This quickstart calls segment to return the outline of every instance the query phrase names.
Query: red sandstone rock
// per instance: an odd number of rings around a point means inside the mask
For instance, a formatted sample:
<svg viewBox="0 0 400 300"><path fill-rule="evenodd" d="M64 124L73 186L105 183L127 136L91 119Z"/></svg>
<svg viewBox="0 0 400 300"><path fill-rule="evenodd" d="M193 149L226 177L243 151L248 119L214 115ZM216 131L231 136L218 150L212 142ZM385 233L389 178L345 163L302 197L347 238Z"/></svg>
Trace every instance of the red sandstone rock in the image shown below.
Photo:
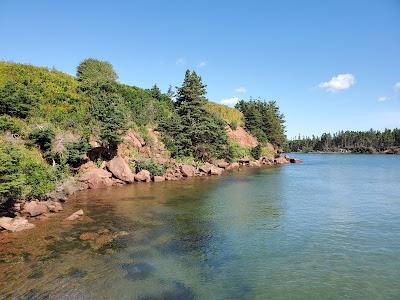
<svg viewBox="0 0 400 300"><path fill-rule="evenodd" d="M197 171L196 168L190 165L186 165L186 164L180 167L181 172L184 177L191 177L195 176Z"/></svg>
<svg viewBox="0 0 400 300"><path fill-rule="evenodd" d="M92 189L107 187L112 186L114 182L111 178L112 174L106 170L97 168L92 168L94 169L90 169L80 176L78 180L82 182L83 182L87 183L89 188Z"/></svg>
<svg viewBox="0 0 400 300"><path fill-rule="evenodd" d="M134 182L135 178L135 177L126 161L120 156L116 156L106 164L107 167L110 172L117 178L123 181L130 183Z"/></svg>
<svg viewBox="0 0 400 300"><path fill-rule="evenodd" d="M150 182L151 180L151 175L149 171L147 170L141 170L140 172L135 175L135 180L141 182Z"/></svg>
<svg viewBox="0 0 400 300"><path fill-rule="evenodd" d="M222 168L227 169L225 168L229 167L230 164L224 160L222 159L218 160L217 159L214 163L214 165L220 168Z"/></svg>
<svg viewBox="0 0 400 300"><path fill-rule="evenodd" d="M1 217L0 220L0 227L12 232L16 232L20 231L34 228L36 226L33 224L28 222L28 220L22 217L9 218L7 217Z"/></svg>
<svg viewBox="0 0 400 300"><path fill-rule="evenodd" d="M49 210L48 209L47 205L41 202L37 201L32 201L24 204L23 207L22 213L25 214L29 215L32 217L34 217L45 213Z"/></svg>
<svg viewBox="0 0 400 300"><path fill-rule="evenodd" d="M65 219L65 220L70 221L74 221L81 218L82 216L83 218L84 213L82 209L81 209L77 211Z"/></svg>
<svg viewBox="0 0 400 300"><path fill-rule="evenodd" d="M154 182L161 182L166 180L167 179L163 176L154 176L153 179Z"/></svg>

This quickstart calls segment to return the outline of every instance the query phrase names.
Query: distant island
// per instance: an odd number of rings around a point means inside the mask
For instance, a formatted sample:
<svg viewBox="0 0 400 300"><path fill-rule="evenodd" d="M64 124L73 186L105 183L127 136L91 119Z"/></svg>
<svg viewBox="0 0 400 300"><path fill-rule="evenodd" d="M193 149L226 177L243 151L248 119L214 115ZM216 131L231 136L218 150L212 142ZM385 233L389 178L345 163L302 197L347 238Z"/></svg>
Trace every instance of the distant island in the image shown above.
<svg viewBox="0 0 400 300"><path fill-rule="evenodd" d="M372 129L368 131L341 131L333 134L325 133L318 137L317 136L307 137L299 137L288 142L288 151L295 152L327 152L350 153L371 153L400 154L400 129L387 129L383 131L377 131Z"/></svg>

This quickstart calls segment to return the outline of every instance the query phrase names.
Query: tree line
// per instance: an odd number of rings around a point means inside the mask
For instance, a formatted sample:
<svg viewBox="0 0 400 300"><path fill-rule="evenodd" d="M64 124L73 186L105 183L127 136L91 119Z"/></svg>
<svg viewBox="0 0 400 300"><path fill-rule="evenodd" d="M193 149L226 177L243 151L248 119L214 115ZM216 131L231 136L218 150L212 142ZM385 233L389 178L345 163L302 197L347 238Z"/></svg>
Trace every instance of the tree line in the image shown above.
<svg viewBox="0 0 400 300"><path fill-rule="evenodd" d="M289 151L298 152L323 151L327 152L329 151L336 152L343 151L372 153L377 152L394 151L394 148L400 147L400 129L386 129L383 131L379 131L371 129L368 131L340 131L334 134L328 133L324 133L320 136L303 137L299 137L288 142Z"/></svg>

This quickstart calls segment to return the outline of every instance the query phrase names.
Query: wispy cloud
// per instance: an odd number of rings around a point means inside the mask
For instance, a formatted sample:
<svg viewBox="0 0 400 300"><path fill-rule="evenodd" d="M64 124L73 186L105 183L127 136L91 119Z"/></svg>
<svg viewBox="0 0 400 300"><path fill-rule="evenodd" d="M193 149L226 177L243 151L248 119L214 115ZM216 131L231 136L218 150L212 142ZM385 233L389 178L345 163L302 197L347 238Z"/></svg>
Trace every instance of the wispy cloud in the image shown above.
<svg viewBox="0 0 400 300"><path fill-rule="evenodd" d="M182 57L178 58L176 61L176 65L185 65L186 64L186 60Z"/></svg>
<svg viewBox="0 0 400 300"><path fill-rule="evenodd" d="M247 92L247 89L245 87L241 86L237 88L233 91L240 93L244 93L243 94Z"/></svg>
<svg viewBox="0 0 400 300"><path fill-rule="evenodd" d="M199 62L198 66L201 67L206 67L204 66L208 65L208 61L203 61Z"/></svg>
<svg viewBox="0 0 400 300"><path fill-rule="evenodd" d="M395 82L394 89L396 92L400 92L400 82L397 82L396 84Z"/></svg>
<svg viewBox="0 0 400 300"><path fill-rule="evenodd" d="M390 97L384 96L382 96L378 98L379 103L380 102L384 102L390 100Z"/></svg>
<svg viewBox="0 0 400 300"><path fill-rule="evenodd" d="M329 81L323 82L318 85L319 88L324 89L331 92L335 92L340 90L344 90L349 88L355 84L355 78L353 74L352 74L346 73L348 74L339 74L336 76L332 77Z"/></svg>
<svg viewBox="0 0 400 300"><path fill-rule="evenodd" d="M230 106L234 106L237 102L238 104L239 98L237 97L233 97L231 98L223 99L219 102L222 104Z"/></svg>

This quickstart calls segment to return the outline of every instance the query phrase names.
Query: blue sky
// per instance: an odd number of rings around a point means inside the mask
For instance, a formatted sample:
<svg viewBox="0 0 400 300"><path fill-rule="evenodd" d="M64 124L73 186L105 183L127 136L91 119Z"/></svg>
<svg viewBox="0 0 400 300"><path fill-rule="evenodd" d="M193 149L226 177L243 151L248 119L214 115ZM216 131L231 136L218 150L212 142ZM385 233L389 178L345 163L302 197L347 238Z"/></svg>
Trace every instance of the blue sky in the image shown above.
<svg viewBox="0 0 400 300"><path fill-rule="evenodd" d="M65 1L35 1L1 0L0 5L0 59L51 67L73 74L80 61L89 56L110 61L119 75L121 82L147 88L156 83L165 91L171 83L174 87L182 83L185 68L196 69L208 86L208 99L217 102L231 102L238 98L260 98L277 100L287 120L287 137L313 134L344 129L361 130L400 127L400 83L397 92L395 86L400 80L400 1L396 0L278 1Z"/></svg>

